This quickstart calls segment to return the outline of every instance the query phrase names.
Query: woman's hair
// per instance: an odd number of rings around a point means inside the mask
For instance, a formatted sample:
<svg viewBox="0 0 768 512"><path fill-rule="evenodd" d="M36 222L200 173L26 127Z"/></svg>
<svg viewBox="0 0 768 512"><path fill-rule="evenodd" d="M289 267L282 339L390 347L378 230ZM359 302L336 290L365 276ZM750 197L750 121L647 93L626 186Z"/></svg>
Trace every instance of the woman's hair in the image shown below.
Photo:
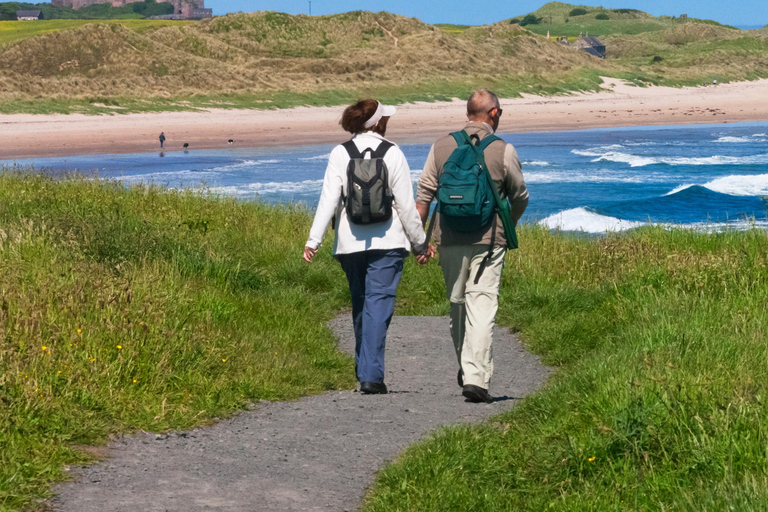
<svg viewBox="0 0 768 512"><path fill-rule="evenodd" d="M345 109L340 123L343 129L349 133L356 134L366 131L365 124L376 112L379 102L372 99L361 100ZM375 127L370 128L370 130L382 136L386 134L386 129L389 117L383 117Z"/></svg>

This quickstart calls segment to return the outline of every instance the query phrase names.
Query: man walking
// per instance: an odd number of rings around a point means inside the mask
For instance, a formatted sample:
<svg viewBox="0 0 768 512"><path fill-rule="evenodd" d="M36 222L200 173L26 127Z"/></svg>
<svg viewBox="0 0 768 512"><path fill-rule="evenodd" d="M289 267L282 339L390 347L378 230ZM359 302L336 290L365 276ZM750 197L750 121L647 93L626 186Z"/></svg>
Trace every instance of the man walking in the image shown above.
<svg viewBox="0 0 768 512"><path fill-rule="evenodd" d="M463 389L462 395L472 402L492 402L493 398L488 392L493 371L492 348L492 335L498 304L498 296L507 245L507 236L500 216L493 211L489 225L472 231L472 227L460 230L450 224L448 215L439 215L435 235L448 296L451 304L451 334L459 364L458 383ZM501 201L509 201L511 220L517 223L528 205L528 196L518 156L514 147L495 137L483 144L483 139L494 135L502 113L498 97L492 92L484 89L473 92L468 101L467 110L468 121L462 135L441 137L432 147L419 182L417 196L417 208L425 225L427 220L431 203L438 193L439 184L445 164L456 160L453 153L460 150L461 136L476 146L484 156L485 166L495 186ZM440 195L449 201L461 196L451 195Z"/></svg>
<svg viewBox="0 0 768 512"><path fill-rule="evenodd" d="M161 150L164 146L164 143L166 139L164 132L161 132L159 139Z"/></svg>

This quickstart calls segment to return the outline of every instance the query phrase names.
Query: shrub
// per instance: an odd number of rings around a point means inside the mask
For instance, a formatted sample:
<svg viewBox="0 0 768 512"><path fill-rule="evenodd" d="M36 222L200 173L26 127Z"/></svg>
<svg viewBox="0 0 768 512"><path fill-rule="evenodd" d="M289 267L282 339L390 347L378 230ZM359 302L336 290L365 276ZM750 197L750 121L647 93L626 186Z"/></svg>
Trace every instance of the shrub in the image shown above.
<svg viewBox="0 0 768 512"><path fill-rule="evenodd" d="M609 18L608 14L601 12L602 13L598 13L595 17L596 20L608 20Z"/></svg>
<svg viewBox="0 0 768 512"><path fill-rule="evenodd" d="M570 11L569 16L578 16L585 15L587 14L587 10L583 8L575 8Z"/></svg>
<svg viewBox="0 0 768 512"><path fill-rule="evenodd" d="M532 14L527 14L519 24L522 26L537 24L539 24L540 20L536 15Z"/></svg>
<svg viewBox="0 0 768 512"><path fill-rule="evenodd" d="M514 18L510 20L510 24L519 24L520 22L521 21L517 18Z"/></svg>

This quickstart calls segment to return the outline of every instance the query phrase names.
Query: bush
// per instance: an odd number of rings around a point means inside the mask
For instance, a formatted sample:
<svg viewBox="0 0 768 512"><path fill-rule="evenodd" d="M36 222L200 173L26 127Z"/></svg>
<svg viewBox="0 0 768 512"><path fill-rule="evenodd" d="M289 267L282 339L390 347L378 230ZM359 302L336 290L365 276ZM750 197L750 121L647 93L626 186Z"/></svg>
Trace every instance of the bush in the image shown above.
<svg viewBox="0 0 768 512"><path fill-rule="evenodd" d="M519 24L520 22L521 21L517 18L514 18L510 20L510 24L514 25L515 24Z"/></svg>
<svg viewBox="0 0 768 512"><path fill-rule="evenodd" d="M606 13L602 12L598 14L595 17L596 20L609 20L609 16Z"/></svg>
<svg viewBox="0 0 768 512"><path fill-rule="evenodd" d="M577 16L586 15L587 13L586 9L582 8L575 8L570 11L569 16Z"/></svg>
<svg viewBox="0 0 768 512"><path fill-rule="evenodd" d="M536 15L532 14L527 14L519 24L522 26L537 24L539 24L540 20Z"/></svg>

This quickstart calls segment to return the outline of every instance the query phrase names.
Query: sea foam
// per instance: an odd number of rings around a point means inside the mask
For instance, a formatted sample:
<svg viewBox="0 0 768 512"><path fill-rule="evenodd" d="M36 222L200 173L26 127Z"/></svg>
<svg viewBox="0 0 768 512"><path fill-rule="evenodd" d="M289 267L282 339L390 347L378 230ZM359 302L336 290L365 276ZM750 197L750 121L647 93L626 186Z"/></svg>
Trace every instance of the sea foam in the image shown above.
<svg viewBox="0 0 768 512"><path fill-rule="evenodd" d="M593 234L608 232L616 232L639 227L646 224L642 222L629 221L602 215L591 211L584 207L580 207L563 211L541 220L539 224L547 227L551 229L559 229L565 231L580 231Z"/></svg>
<svg viewBox="0 0 768 512"><path fill-rule="evenodd" d="M691 165L691 166L714 165L757 165L768 164L768 153L764 154L741 156L740 157L716 155L708 157L655 157L636 155L618 151L610 151L602 153L597 152L598 148L586 150L572 150L571 153L583 156L595 157L591 162L607 161L621 163L626 163L633 167L642 167L650 165L663 164L673 166Z"/></svg>
<svg viewBox="0 0 768 512"><path fill-rule="evenodd" d="M324 180L306 180L299 182L281 182L259 183L252 183L243 185L233 186L211 187L210 192L218 194L237 197L250 195L271 194L288 194L301 195L313 193L319 194Z"/></svg>
<svg viewBox="0 0 768 512"><path fill-rule="evenodd" d="M715 192L733 196L768 196L768 174L762 174L758 175L735 175L727 176L713 180L702 185L701 186ZM697 185L693 184L684 184L675 188L663 196L671 196Z"/></svg>
<svg viewBox="0 0 768 512"><path fill-rule="evenodd" d="M301 161L308 161L323 160L327 160L330 158L331 152L326 154L309 157L304 157L298 159Z"/></svg>

